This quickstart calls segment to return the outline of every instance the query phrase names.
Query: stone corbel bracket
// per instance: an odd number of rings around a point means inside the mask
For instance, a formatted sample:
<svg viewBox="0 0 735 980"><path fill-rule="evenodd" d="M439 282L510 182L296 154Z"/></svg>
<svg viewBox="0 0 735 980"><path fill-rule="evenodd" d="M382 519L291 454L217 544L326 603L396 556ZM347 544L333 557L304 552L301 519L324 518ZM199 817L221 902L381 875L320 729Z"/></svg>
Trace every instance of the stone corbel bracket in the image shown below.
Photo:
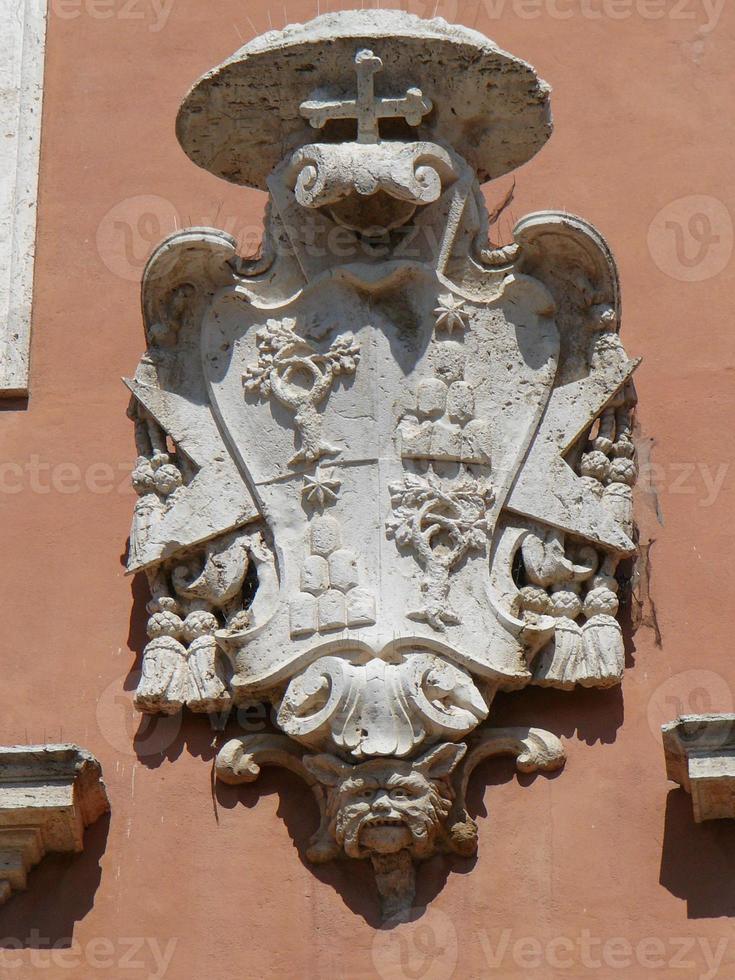
<svg viewBox="0 0 735 980"><path fill-rule="evenodd" d="M313 791L320 812L320 825L307 850L307 858L316 865L340 858L371 859L384 920L410 912L415 898L415 866L437 853L453 853L468 857L477 851L478 829L465 807L468 784L474 769L486 759L502 756L515 757L517 770L524 773L553 772L565 766L565 749L557 736L538 728L515 727L479 730L468 737L468 744L446 742L435 745L414 760L377 757L353 765L333 755L313 753L280 734L253 734L230 739L220 750L215 763L218 780L231 786L256 781L263 765L285 768L301 777Z"/></svg>
<svg viewBox="0 0 735 980"><path fill-rule="evenodd" d="M99 762L88 752L74 745L37 745L29 746L0 747L0 904L4 903L14 891L26 889L28 871L50 853L80 853L83 849L84 829L110 809Z"/></svg>
<svg viewBox="0 0 735 980"><path fill-rule="evenodd" d="M666 761L667 777L681 786L692 798L694 819L697 824L706 820L735 818L735 714L704 714L683 716L661 727Z"/></svg>

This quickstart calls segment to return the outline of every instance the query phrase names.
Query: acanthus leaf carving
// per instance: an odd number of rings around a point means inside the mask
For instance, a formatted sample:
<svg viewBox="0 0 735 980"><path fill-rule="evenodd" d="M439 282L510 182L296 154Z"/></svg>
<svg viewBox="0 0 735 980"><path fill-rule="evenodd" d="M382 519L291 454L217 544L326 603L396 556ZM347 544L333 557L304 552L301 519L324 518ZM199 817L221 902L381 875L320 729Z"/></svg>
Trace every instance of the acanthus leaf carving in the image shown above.
<svg viewBox="0 0 735 980"><path fill-rule="evenodd" d="M373 659L364 663L352 662L341 657L324 657L314 662L301 674L292 679L278 708L277 721L280 728L292 737L313 747L345 752L358 759L373 756L410 756L420 747L442 738L453 739L466 734L488 715L488 705L468 673L433 654L408 652L395 662Z"/></svg>

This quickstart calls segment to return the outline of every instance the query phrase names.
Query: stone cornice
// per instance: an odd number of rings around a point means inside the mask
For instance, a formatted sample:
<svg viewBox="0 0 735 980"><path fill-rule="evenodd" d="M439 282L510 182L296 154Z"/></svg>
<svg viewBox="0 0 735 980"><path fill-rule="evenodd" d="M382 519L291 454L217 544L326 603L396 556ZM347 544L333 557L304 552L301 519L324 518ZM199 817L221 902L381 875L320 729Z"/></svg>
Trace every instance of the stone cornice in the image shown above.
<svg viewBox="0 0 735 980"><path fill-rule="evenodd" d="M0 903L6 901L14 891L26 888L28 871L48 853L78 853L84 849L84 829L110 809L99 762L88 752L74 745L0 746Z"/></svg>
<svg viewBox="0 0 735 980"><path fill-rule="evenodd" d="M663 740L668 778L677 783L692 796L694 818L697 823L712 819L735 818L735 714L686 715L662 727Z"/></svg>

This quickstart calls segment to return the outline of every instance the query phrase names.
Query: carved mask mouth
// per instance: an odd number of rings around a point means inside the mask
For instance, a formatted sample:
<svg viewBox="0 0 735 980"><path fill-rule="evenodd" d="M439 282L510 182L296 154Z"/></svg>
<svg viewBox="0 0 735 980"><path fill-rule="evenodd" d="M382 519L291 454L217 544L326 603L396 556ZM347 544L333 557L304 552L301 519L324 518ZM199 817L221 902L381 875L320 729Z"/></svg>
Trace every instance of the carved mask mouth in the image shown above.
<svg viewBox="0 0 735 980"><path fill-rule="evenodd" d="M362 822L359 832L359 844L367 850L385 854L394 853L410 846L413 841L413 836L407 823L399 816L389 816L385 817L370 817Z"/></svg>
<svg viewBox="0 0 735 980"><path fill-rule="evenodd" d="M388 826L405 826L405 820L399 816L393 817L373 817L369 818L364 822L363 827Z"/></svg>

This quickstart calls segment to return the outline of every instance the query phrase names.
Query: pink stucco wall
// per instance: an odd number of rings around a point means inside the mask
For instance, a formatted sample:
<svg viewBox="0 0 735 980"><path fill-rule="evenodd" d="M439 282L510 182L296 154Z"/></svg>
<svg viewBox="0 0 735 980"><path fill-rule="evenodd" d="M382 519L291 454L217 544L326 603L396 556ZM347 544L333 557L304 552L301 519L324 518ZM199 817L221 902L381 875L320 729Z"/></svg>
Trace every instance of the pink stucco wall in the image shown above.
<svg viewBox="0 0 735 980"><path fill-rule="evenodd" d="M437 14L475 27L533 64L552 85L556 132L547 147L517 174L516 197L502 231L527 212L548 207L569 209L596 223L616 251L624 292L624 337L629 353L646 358L638 376L642 477L637 506L643 544L653 540L642 586L645 619L653 623L652 598L662 643L646 624L632 639L623 691L564 694L532 690L498 701L497 722L543 725L565 737L570 761L556 778L517 778L508 762L477 770L471 800L481 831L477 861L433 859L420 873L417 902L430 908L414 926L378 931L370 869L356 864L310 869L302 855L317 818L307 789L287 774L268 772L252 788L211 790L214 734L201 719L142 725L131 706L131 686L144 640L146 586L124 577L122 560L134 498L126 479L135 454L121 375L131 373L144 346L137 286L146 254L165 233L188 224L213 224L236 234L253 250L265 196L227 185L190 164L174 138L175 111L191 82L258 32L315 16L317 4L184 0L50 0L32 357L32 394L28 406L9 405L1 415L2 605L0 743L74 741L92 750L103 764L112 803L112 817L90 829L83 857L47 859L31 876L29 890L0 910L1 976L218 978L293 977L732 977L735 973L735 824L693 825L689 798L666 782L658 725L682 711L733 709L732 629L735 490L735 346L733 340L732 172L735 9L699 0L492 0L438 3ZM508 188L508 178L485 188L492 203ZM13 946L70 946L64 954ZM431 17L435 0L407 7Z"/></svg>

